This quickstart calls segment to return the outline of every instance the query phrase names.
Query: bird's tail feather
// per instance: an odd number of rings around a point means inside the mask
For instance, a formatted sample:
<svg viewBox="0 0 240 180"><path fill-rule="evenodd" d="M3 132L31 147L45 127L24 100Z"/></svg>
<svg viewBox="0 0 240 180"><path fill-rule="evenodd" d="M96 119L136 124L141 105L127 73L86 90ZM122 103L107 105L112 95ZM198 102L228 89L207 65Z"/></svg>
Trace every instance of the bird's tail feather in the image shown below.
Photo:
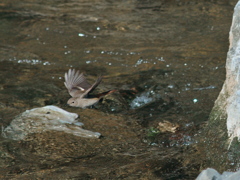
<svg viewBox="0 0 240 180"><path fill-rule="evenodd" d="M99 98L100 98L104 96L112 93L118 90L108 90L110 91L103 92L99 94L95 95Z"/></svg>

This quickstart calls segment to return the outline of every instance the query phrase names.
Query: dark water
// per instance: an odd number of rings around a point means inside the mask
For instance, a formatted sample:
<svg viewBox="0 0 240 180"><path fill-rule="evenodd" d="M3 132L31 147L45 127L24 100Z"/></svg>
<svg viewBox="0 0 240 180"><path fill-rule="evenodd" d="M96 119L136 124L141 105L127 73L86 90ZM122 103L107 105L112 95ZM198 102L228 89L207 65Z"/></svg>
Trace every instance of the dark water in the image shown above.
<svg viewBox="0 0 240 180"><path fill-rule="evenodd" d="M16 142L1 138L1 147L0 174L2 179L123 179L193 179L197 176L203 165L204 160L200 160L195 137L204 127L225 78L225 63L228 46L228 33L230 28L233 10L236 1L160 1L96 1L29 1L5 0L0 5L0 122L3 127L7 126L15 116L27 109L52 104L63 108L69 111L78 113L87 128L100 132L104 135L104 139L94 140L88 140L53 132L32 135L28 141ZM81 109L65 107L65 103L69 97L63 83L63 75L70 68L75 68L85 72L92 83L98 74L104 75L104 81L99 88L100 90L117 89L118 92L106 98L93 109ZM158 132L158 122L169 122L171 126L177 127L177 131L169 132Z"/></svg>

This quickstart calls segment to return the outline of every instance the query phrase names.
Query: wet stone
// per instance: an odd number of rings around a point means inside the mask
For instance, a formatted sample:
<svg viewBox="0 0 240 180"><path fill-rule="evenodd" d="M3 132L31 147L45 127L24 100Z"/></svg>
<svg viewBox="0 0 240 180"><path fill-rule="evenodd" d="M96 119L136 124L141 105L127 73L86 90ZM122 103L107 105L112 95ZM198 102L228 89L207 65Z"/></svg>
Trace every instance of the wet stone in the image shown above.
<svg viewBox="0 0 240 180"><path fill-rule="evenodd" d="M82 137L93 138L98 138L102 135L96 132L92 132L79 127L79 125L82 126L83 124L77 121L78 115L75 113L71 113L64 110L58 107L54 106L44 106L46 107L37 108L25 111L14 119L9 126L3 129L2 134L3 137L8 138L15 140L23 140L30 134L37 133L41 133L47 131L60 131Z"/></svg>

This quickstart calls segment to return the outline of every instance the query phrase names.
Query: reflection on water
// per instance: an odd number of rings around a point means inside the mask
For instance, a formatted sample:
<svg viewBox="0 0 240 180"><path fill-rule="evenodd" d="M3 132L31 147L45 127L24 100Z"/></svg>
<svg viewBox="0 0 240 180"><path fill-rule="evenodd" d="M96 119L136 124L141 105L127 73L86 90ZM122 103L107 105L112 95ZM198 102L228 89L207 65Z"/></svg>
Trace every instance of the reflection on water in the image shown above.
<svg viewBox="0 0 240 180"><path fill-rule="evenodd" d="M24 176L28 179L49 177L50 172L55 179L67 179L122 178L137 179L141 178L152 179L166 178L179 179L194 179L198 173L200 165L199 158L189 157L189 153L194 149L191 145L196 143L195 137L206 121L225 77L225 62L228 45L228 34L235 2L217 1L206 2L192 1L97 1L54 1L54 2L7 0L0 4L0 105L0 124L5 127L9 125L14 116L27 109L53 104L79 114L87 129L103 133L103 139L97 140L87 140L56 133L45 133L32 135L27 142L13 142L2 138L0 177L20 179ZM83 109L71 108L64 106L69 96L63 84L63 75L70 67L86 72L91 83L101 73L104 77L103 83L99 86L100 90L115 89L120 90L107 97L93 109ZM166 120L179 125L176 132L147 134L149 129L156 129L159 123ZM185 149L186 145L192 150ZM58 175L58 171L65 172Z"/></svg>

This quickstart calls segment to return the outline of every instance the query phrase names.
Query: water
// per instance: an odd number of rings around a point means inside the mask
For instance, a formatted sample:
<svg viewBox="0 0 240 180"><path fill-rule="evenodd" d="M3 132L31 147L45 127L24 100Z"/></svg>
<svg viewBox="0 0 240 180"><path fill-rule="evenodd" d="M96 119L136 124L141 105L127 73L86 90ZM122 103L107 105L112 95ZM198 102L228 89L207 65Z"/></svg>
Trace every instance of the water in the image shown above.
<svg viewBox="0 0 240 180"><path fill-rule="evenodd" d="M144 178L149 179L194 179L198 174L201 162L195 156L192 145L198 143L194 138L203 127L225 79L225 63L228 46L228 33L230 28L233 8L237 1L228 2L224 1L201 2L195 1L108 1L61 1L53 2L5 0L0 6L0 105L0 124L5 127L9 125L14 116L27 109L53 104L72 112L77 113L87 129L101 133L104 138L97 140L87 140L70 136L58 132L47 132L29 137L27 141L15 142L2 138L1 155L1 179L43 178L49 179L50 175L56 179L107 179L123 178L134 179ZM116 88L120 91L107 97L93 109L82 109L66 107L65 104L69 96L64 86L63 74L70 68L79 69L87 74L88 81L93 82L100 73L104 76L103 83L99 86L98 91L103 91ZM179 129L174 133L156 133L152 136L148 136L149 129L156 129L159 123L165 120L178 125Z"/></svg>

